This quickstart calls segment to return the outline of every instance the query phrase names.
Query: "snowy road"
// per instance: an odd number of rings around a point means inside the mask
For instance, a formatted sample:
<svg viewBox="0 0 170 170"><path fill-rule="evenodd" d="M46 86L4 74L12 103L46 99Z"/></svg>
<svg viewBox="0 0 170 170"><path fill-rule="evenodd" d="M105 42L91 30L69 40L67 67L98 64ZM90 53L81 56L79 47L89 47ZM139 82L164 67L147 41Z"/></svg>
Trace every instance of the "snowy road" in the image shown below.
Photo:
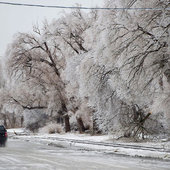
<svg viewBox="0 0 170 170"><path fill-rule="evenodd" d="M112 155L101 153L95 152L91 152L80 150L70 150L66 148L59 148L45 145L41 144L32 144L34 143L10 139L6 148L0 148L0 170L28 170L26 169L33 170L94 170L92 169L99 170L121 170L125 169L128 170L144 169L161 170L165 169L169 170L170 162L156 160L146 159L133 158L129 157L118 156L111 154Z"/></svg>

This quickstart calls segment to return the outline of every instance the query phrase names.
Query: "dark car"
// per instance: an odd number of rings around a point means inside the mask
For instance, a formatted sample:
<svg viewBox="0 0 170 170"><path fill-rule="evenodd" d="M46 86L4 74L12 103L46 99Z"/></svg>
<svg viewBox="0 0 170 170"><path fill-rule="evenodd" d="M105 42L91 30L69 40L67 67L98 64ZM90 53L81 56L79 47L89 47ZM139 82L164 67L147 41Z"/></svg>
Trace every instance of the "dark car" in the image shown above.
<svg viewBox="0 0 170 170"><path fill-rule="evenodd" d="M5 146L7 139L7 131L3 125L0 125L0 146Z"/></svg>

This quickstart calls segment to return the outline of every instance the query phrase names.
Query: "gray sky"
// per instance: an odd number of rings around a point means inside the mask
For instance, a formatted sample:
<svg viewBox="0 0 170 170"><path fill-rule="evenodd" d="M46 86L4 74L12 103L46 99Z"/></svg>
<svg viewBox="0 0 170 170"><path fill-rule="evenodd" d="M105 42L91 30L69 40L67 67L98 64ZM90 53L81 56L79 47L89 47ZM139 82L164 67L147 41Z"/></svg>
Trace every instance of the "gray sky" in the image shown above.
<svg viewBox="0 0 170 170"><path fill-rule="evenodd" d="M49 21L62 15L63 9L46 8L30 7L16 6L4 5L0 4L0 24L1 22L0 31L0 56L4 56L8 43L12 42L13 36L15 33L20 32L27 32L32 30L32 26L37 23L41 24L45 18ZM25 3L34 4L56 5L65 6L75 6L76 3L81 4L83 5L81 6L92 7L96 7L94 6L102 7L104 3L103 4L104 0L0 0L0 1L11 2ZM65 10L66 12L70 10Z"/></svg>

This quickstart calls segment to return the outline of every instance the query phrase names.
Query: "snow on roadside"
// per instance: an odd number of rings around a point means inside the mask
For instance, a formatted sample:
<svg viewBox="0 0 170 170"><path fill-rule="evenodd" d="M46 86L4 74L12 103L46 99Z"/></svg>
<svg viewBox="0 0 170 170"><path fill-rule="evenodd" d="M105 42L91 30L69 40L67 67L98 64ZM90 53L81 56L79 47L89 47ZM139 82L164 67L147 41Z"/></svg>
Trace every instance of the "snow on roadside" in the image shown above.
<svg viewBox="0 0 170 170"><path fill-rule="evenodd" d="M23 128L15 128L11 129L7 129L7 132L10 133L24 133L25 131L25 129Z"/></svg>
<svg viewBox="0 0 170 170"><path fill-rule="evenodd" d="M99 151L112 154L119 154L124 155L154 158L164 159L169 161L170 159L170 141L164 142L158 142L154 143L154 142L131 143L116 141L113 142L113 140L112 136L106 135L96 136L92 136L88 134L78 134L74 133L58 134L30 134L23 129L9 129L8 132L10 138L18 139L37 143L42 143L58 147L64 147L74 149L79 149L88 150ZM159 150L149 150L145 150L138 148L139 149L131 147L133 148L128 147L128 148L120 146L107 146L103 144L120 144L131 146L135 145L137 146L159 148L159 149ZM100 146L98 143L100 143L101 142ZM162 150L161 151L160 148L162 148Z"/></svg>
<svg viewBox="0 0 170 170"><path fill-rule="evenodd" d="M47 137L50 136L51 138L55 137L53 138L57 137L66 139L81 140L87 140L97 142L104 142L108 141L108 143L111 139L111 136L107 135L103 135L93 136L89 134L85 134L73 133L65 133L63 134L38 134L37 136L43 137Z"/></svg>

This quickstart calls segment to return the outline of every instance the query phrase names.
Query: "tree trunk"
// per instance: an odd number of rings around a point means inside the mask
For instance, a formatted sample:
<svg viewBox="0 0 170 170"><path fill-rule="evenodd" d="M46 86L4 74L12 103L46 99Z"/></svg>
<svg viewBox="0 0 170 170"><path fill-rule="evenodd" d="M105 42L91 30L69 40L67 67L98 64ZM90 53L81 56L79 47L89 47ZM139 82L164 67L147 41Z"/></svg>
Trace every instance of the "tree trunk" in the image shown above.
<svg viewBox="0 0 170 170"><path fill-rule="evenodd" d="M93 118L93 124L92 131L92 135L95 135L97 131L97 128L96 123L94 117Z"/></svg>
<svg viewBox="0 0 170 170"><path fill-rule="evenodd" d="M81 117L76 117L78 125L79 132L81 133L85 132L85 128L82 120Z"/></svg>
<svg viewBox="0 0 170 170"><path fill-rule="evenodd" d="M5 128L7 128L7 119L5 114L4 113L3 118Z"/></svg>
<svg viewBox="0 0 170 170"><path fill-rule="evenodd" d="M21 127L23 127L24 117L23 115L21 118Z"/></svg>
<svg viewBox="0 0 170 170"><path fill-rule="evenodd" d="M70 127L69 116L67 115L64 116L65 128L65 132L70 132L71 131Z"/></svg>
<svg viewBox="0 0 170 170"><path fill-rule="evenodd" d="M12 128L15 128L16 126L16 118L14 113L13 112L12 119Z"/></svg>

